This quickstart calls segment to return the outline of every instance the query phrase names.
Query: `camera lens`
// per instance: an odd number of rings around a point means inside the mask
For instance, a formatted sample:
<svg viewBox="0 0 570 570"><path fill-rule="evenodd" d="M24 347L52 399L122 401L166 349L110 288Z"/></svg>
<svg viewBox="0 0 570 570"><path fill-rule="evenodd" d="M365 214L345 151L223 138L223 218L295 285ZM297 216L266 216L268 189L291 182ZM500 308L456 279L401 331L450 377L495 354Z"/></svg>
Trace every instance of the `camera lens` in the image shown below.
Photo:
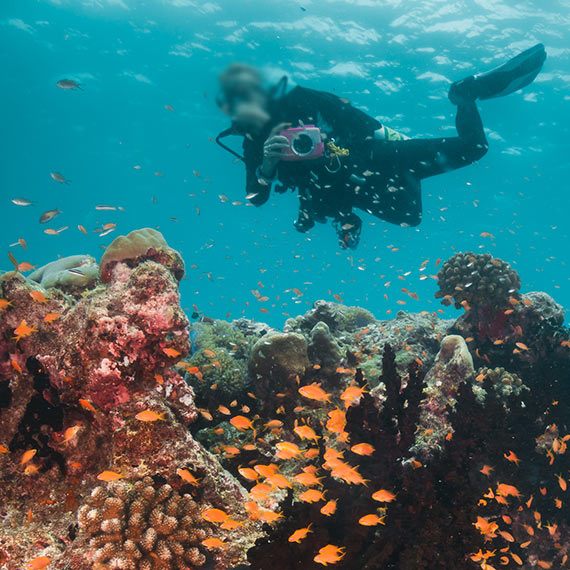
<svg viewBox="0 0 570 570"><path fill-rule="evenodd" d="M301 133L292 140L291 147L294 152L298 155L303 156L310 154L314 150L315 146L314 140L308 135L303 133Z"/></svg>

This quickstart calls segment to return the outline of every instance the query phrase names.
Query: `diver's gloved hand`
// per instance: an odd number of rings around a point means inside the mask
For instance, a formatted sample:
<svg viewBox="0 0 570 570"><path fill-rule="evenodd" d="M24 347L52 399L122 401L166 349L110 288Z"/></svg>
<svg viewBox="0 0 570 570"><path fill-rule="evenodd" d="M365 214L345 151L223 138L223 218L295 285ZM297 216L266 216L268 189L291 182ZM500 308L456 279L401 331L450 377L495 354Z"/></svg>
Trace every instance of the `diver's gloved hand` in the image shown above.
<svg viewBox="0 0 570 570"><path fill-rule="evenodd" d="M352 213L335 220L334 225L338 235L339 245L342 249L356 249L359 243L362 226L362 221L356 214Z"/></svg>

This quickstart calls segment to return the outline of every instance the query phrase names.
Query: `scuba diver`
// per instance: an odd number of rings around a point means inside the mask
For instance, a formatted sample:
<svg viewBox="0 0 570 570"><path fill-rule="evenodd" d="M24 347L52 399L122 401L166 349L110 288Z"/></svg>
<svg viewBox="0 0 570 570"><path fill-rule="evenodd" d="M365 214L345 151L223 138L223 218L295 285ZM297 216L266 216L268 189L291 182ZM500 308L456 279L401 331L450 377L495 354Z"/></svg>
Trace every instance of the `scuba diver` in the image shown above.
<svg viewBox="0 0 570 570"><path fill-rule="evenodd" d="M456 122L457 136L431 139L411 139L387 127L336 95L299 86L287 91L287 76L283 77L274 87L266 88L260 71L246 64L233 64L221 74L218 105L231 118L232 126L218 135L216 142L243 161L246 167L246 198L257 207L267 202L272 188L278 193L298 189L299 213L294 225L299 232L307 232L316 222L323 223L332 218L341 248L355 249L359 242L362 221L352 210L357 208L388 222L405 226L418 226L422 218L421 180L472 164L486 154L488 146L476 101L505 96L530 84L539 73L546 58L545 46L538 44L493 70L460 80L450 86L449 99L457 108ZM227 135L243 135L243 157L220 141Z"/></svg>

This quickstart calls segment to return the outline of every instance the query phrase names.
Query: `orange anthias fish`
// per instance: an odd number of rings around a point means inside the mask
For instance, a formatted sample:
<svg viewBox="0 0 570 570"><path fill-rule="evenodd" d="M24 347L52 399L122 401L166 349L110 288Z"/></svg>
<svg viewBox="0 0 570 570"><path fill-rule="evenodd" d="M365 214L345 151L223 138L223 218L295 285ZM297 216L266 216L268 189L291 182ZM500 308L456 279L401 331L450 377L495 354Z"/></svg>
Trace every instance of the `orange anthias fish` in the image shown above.
<svg viewBox="0 0 570 570"><path fill-rule="evenodd" d="M2 445L0 445L0 453L9 453L9 449Z"/></svg>
<svg viewBox="0 0 570 570"><path fill-rule="evenodd" d="M494 468L490 466L485 464L480 470L481 473L488 477L490 477L491 472L495 469Z"/></svg>
<svg viewBox="0 0 570 570"><path fill-rule="evenodd" d="M395 494L387 490L383 489L381 489L372 494L372 499L379 502L391 502L396 499L396 495Z"/></svg>
<svg viewBox="0 0 570 570"><path fill-rule="evenodd" d="M61 315L60 313L47 313L44 317L44 319L43 320L48 323L51 323L58 319Z"/></svg>
<svg viewBox="0 0 570 570"><path fill-rule="evenodd" d="M344 547L338 547L334 545L329 544L319 550L318 554L314 557L314 561L325 566L329 564L334 564L338 562L345 556Z"/></svg>
<svg viewBox="0 0 570 570"><path fill-rule="evenodd" d="M124 475L123 475L112 471L106 470L102 472L96 477L100 480L107 482L115 481L124 477Z"/></svg>
<svg viewBox="0 0 570 570"><path fill-rule="evenodd" d="M38 332L37 329L32 328L27 325L25 320L22 320L20 324L14 331L15 335L13 338L17 341L23 338L30 336L33 332Z"/></svg>
<svg viewBox="0 0 570 570"><path fill-rule="evenodd" d="M379 524L385 525L384 520L385 516L380 517L375 514L370 514L362 517L358 521L360 525L367 526L375 526Z"/></svg>
<svg viewBox="0 0 570 570"><path fill-rule="evenodd" d="M168 356L174 358L180 356L181 354L182 353L177 350L172 348L162 348L163 352Z"/></svg>
<svg viewBox="0 0 570 570"><path fill-rule="evenodd" d="M521 495L517 488L511 485L500 483L497 486L496 494L504 497L509 496L513 496L518 498L522 496Z"/></svg>
<svg viewBox="0 0 570 570"><path fill-rule="evenodd" d="M306 386L299 388L298 392L306 398L317 401L322 402L330 402L331 394L327 393L321 388L321 383L314 382Z"/></svg>
<svg viewBox="0 0 570 570"><path fill-rule="evenodd" d="M286 460L291 459L300 455L301 451L299 447L295 444L291 442L280 442L276 444L277 451L275 455L280 459Z"/></svg>
<svg viewBox="0 0 570 570"><path fill-rule="evenodd" d="M298 498L303 502L311 503L318 502L324 499L324 493L316 489L309 489L300 494Z"/></svg>
<svg viewBox="0 0 570 570"><path fill-rule="evenodd" d="M164 417L166 412L159 414L151 410L145 410L135 415L135 418L141 421L146 422L153 422L159 420L166 421Z"/></svg>
<svg viewBox="0 0 570 570"><path fill-rule="evenodd" d="M339 409L336 409L328 412L329 419L326 424L326 429L334 433L342 433L346 425L346 416L345 412Z"/></svg>
<svg viewBox="0 0 570 570"><path fill-rule="evenodd" d="M87 400L80 398L78 400L79 404L80 402L81 407L87 410L92 412L96 412L97 411L93 404Z"/></svg>
<svg viewBox="0 0 570 570"><path fill-rule="evenodd" d="M21 461L20 459L20 464L23 465L27 463L34 457L37 452L37 449L33 449L26 451L22 456Z"/></svg>
<svg viewBox="0 0 570 570"><path fill-rule="evenodd" d="M42 557L35 558L26 563L26 570L41 570L45 568L50 564L51 560L50 558L45 556L40 556Z"/></svg>
<svg viewBox="0 0 570 570"><path fill-rule="evenodd" d="M518 466L521 460L519 459L513 451L509 451L509 454L505 453L504 456L507 460L514 463Z"/></svg>
<svg viewBox="0 0 570 570"><path fill-rule="evenodd" d="M309 524L308 527L302 528L295 531L289 536L288 541L298 543L305 538L308 534L313 532L311 529L312 524Z"/></svg>
<svg viewBox="0 0 570 570"><path fill-rule="evenodd" d="M230 424L234 426L237 430L242 431L249 429L254 429L253 422L248 418L242 415L238 415L230 419Z"/></svg>
<svg viewBox="0 0 570 570"><path fill-rule="evenodd" d="M200 543L204 546L209 549L222 548L226 546L226 542L222 541L222 540L215 537L211 537L206 539L205 539Z"/></svg>
<svg viewBox="0 0 570 570"><path fill-rule="evenodd" d="M198 486L199 484L199 480L195 477L186 469L179 468L176 472L185 482L190 484L194 486Z"/></svg>
<svg viewBox="0 0 570 570"><path fill-rule="evenodd" d="M0 311L1 311L5 310L8 306L12 306L12 303L6 299L0 298Z"/></svg>
<svg viewBox="0 0 570 570"><path fill-rule="evenodd" d="M339 397L344 401L345 408L349 408L352 404L358 404L363 395L366 391L362 388L356 385L351 385L344 390Z"/></svg>
<svg viewBox="0 0 570 570"><path fill-rule="evenodd" d="M335 499L333 500L329 500L320 510L321 514L326 515L324 516L329 516L333 515L336 511L337 505L337 500Z"/></svg>
<svg viewBox="0 0 570 570"><path fill-rule="evenodd" d="M362 443L354 445L350 448L352 452L359 455L366 456L370 455L375 452L375 448L373 446L367 443Z"/></svg>
<svg viewBox="0 0 570 570"><path fill-rule="evenodd" d="M212 508L205 510L202 514L202 518L209 522L218 523L223 523L230 516L221 509Z"/></svg>
<svg viewBox="0 0 570 570"><path fill-rule="evenodd" d="M293 431L303 440L312 440L316 442L319 438L313 429L307 425L297 425L297 421L295 421L295 427Z"/></svg>
<svg viewBox="0 0 570 570"><path fill-rule="evenodd" d="M38 291L31 291L29 294L32 299L37 302L40 303L46 303L47 301L46 297L45 296L42 292Z"/></svg>

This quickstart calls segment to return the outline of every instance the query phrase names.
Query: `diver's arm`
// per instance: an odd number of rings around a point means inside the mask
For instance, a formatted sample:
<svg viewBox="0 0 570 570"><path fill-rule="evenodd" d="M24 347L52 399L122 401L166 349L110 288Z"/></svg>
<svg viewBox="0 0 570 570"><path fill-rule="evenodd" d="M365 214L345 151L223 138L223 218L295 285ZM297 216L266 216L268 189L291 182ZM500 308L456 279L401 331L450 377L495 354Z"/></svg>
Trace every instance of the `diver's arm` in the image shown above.
<svg viewBox="0 0 570 570"><path fill-rule="evenodd" d="M317 109L325 121L330 124L336 134L346 140L362 141L367 137L373 136L374 131L382 127L381 123L360 110L352 106L349 101L327 92L310 89L298 86L295 96L298 100L299 105L308 105Z"/></svg>

